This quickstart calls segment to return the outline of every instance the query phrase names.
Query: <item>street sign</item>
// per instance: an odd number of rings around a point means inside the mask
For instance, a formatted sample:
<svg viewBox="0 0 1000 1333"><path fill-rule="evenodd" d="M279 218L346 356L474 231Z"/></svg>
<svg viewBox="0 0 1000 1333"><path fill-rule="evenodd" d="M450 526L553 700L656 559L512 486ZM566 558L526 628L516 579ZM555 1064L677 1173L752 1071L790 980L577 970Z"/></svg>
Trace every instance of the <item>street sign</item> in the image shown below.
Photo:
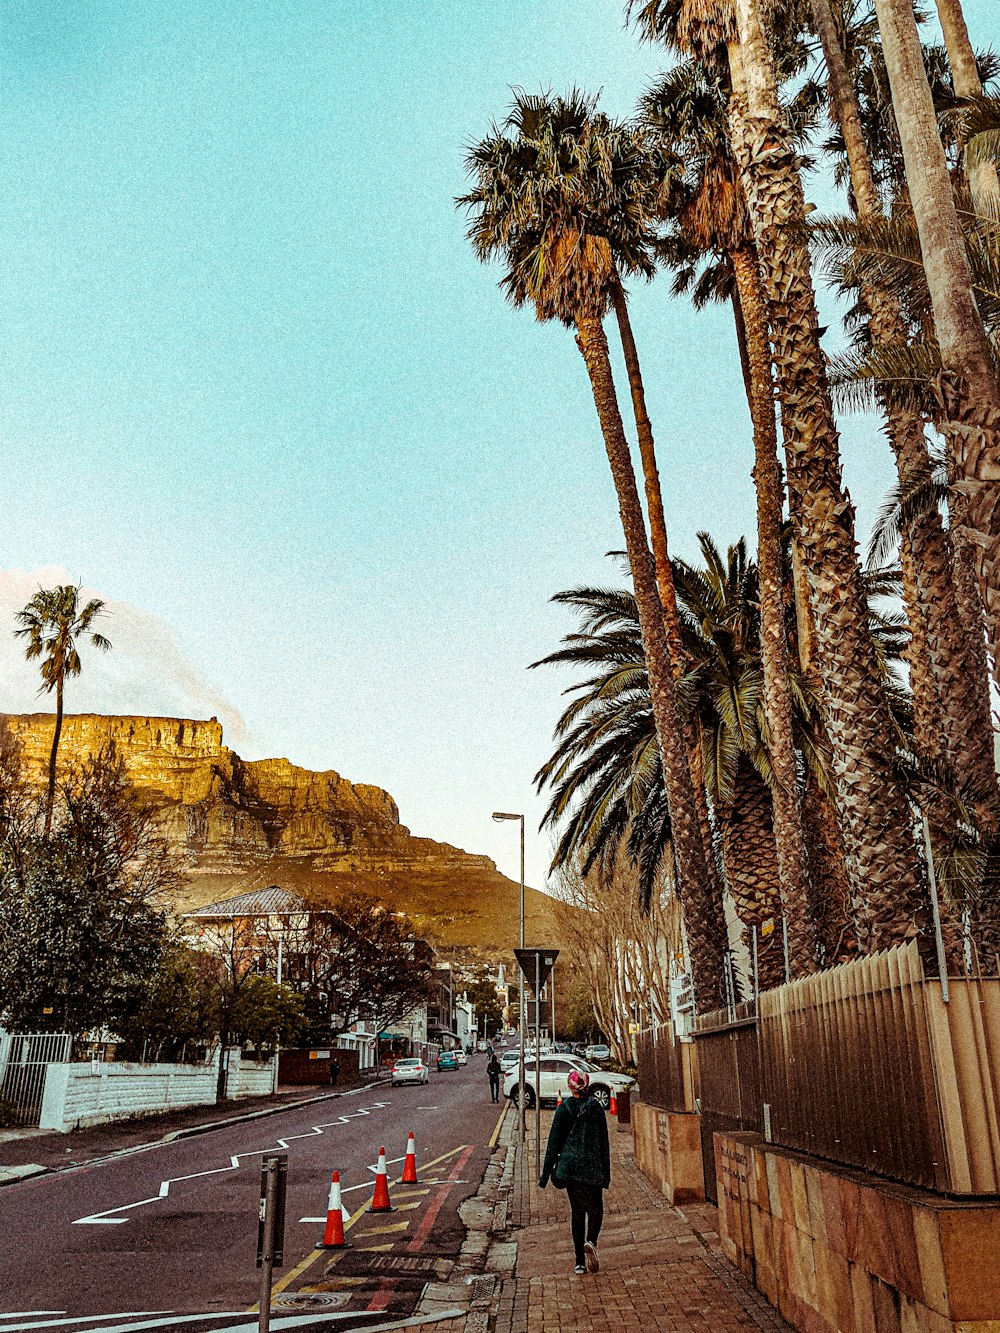
<svg viewBox="0 0 1000 1333"><path fill-rule="evenodd" d="M540 988L547 980L559 953L559 949L543 948L516 948L514 953L526 982L531 986Z"/></svg>
<svg viewBox="0 0 1000 1333"><path fill-rule="evenodd" d="M283 1266L283 1250L287 1172L287 1154L267 1154L262 1159L259 1207L259 1222L256 1264L261 1271L258 1325L259 1333L268 1333L270 1322L271 1293L273 1268Z"/></svg>

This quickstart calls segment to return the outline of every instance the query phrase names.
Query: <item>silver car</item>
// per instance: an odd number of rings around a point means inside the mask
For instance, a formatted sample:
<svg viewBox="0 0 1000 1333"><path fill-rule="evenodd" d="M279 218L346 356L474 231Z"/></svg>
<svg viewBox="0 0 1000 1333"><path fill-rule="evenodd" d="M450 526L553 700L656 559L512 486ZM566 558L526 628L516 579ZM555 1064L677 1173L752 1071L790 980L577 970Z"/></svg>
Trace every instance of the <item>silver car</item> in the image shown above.
<svg viewBox="0 0 1000 1333"><path fill-rule="evenodd" d="M396 1060L392 1067L391 1076L391 1082L393 1087L403 1083L414 1083L426 1085L429 1081L429 1068L420 1058L402 1058Z"/></svg>

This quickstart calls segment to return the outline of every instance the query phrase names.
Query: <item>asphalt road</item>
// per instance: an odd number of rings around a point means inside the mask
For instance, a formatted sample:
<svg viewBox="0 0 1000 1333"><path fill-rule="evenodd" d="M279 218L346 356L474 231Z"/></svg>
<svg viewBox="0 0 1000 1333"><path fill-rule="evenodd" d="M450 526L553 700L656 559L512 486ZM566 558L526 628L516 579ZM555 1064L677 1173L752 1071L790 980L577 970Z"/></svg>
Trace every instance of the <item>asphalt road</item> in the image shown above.
<svg viewBox="0 0 1000 1333"><path fill-rule="evenodd" d="M348 1329L411 1313L425 1281L444 1279L465 1235L456 1208L479 1187L501 1108L490 1102L484 1057L478 1056L465 1069L432 1074L429 1086L372 1089L5 1187L0 1193L0 1333L53 1328L68 1333L105 1333L178 1327L189 1333L226 1333L255 1327L260 1274L255 1265L261 1155L273 1151L288 1152L285 1266L275 1272L274 1328ZM392 1188L392 1214L368 1214L378 1148L386 1145L390 1182L398 1178L409 1130L416 1138L420 1184ZM350 1249L318 1252L332 1169L339 1169L346 1207L351 1210Z"/></svg>

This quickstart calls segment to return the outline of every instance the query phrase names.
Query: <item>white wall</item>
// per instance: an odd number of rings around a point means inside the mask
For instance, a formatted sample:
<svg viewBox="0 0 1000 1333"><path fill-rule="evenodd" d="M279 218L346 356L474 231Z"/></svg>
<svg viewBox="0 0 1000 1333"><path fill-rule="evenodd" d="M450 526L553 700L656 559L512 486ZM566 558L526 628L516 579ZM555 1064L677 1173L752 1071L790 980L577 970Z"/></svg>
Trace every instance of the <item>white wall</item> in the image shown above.
<svg viewBox="0 0 1000 1333"><path fill-rule="evenodd" d="M218 1059L205 1064L69 1063L48 1065L39 1127L64 1132L80 1127L160 1113L191 1106L213 1104L216 1099ZM228 1099L270 1095L274 1088L275 1062L244 1061L237 1049L229 1054L226 1089Z"/></svg>

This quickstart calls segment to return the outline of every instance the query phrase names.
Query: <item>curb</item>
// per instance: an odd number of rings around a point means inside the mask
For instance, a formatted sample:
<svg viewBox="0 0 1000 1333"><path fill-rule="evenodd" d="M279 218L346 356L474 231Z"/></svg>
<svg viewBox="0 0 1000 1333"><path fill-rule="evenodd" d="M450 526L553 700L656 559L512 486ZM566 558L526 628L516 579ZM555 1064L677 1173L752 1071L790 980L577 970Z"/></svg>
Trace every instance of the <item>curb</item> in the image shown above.
<svg viewBox="0 0 1000 1333"><path fill-rule="evenodd" d="M125 1156L149 1150L180 1140L212 1132L219 1129L264 1118L313 1104L366 1092L384 1085L383 1079L341 1092L325 1093L216 1120L184 1127L170 1132L155 1140L122 1148L71 1166L44 1166L36 1163L13 1167L0 1167L0 1188L48 1174L56 1174L101 1164Z"/></svg>

